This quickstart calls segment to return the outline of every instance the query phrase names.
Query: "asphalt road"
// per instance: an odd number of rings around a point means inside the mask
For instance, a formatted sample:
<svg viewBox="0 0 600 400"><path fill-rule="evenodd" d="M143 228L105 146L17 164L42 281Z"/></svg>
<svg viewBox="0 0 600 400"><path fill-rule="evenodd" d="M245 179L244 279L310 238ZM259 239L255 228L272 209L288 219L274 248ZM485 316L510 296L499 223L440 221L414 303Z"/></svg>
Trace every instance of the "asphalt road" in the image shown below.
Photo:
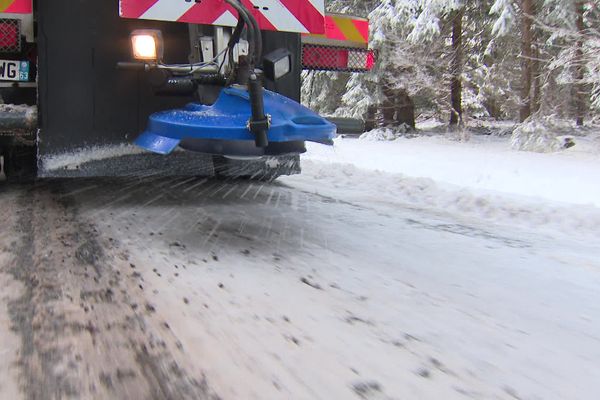
<svg viewBox="0 0 600 400"><path fill-rule="evenodd" d="M456 218L446 214L389 204L366 203L296 187L291 179L272 184L195 179L119 179L45 180L30 186L0 185L0 399L13 399L575 399L596 399L600 393L600 261L597 242Z"/></svg>

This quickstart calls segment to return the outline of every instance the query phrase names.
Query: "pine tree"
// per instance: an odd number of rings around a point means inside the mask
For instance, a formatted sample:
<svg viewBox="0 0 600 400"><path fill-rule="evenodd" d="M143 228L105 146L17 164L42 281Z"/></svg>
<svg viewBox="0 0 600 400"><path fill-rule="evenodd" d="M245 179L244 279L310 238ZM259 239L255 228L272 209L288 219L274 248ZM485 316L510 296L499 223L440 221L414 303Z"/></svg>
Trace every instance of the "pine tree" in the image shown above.
<svg viewBox="0 0 600 400"><path fill-rule="evenodd" d="M432 116L449 121L451 126L469 118L488 117L526 121L551 121L543 117L572 118L581 126L588 116L598 118L600 111L600 0L361 0L331 0L334 11L360 13L367 10L371 21L371 47L380 53L375 69L371 74L348 74L313 72L304 74L303 98L307 104L323 113L357 117L391 126L406 125L413 126L415 117ZM534 132L529 128L521 131Z"/></svg>

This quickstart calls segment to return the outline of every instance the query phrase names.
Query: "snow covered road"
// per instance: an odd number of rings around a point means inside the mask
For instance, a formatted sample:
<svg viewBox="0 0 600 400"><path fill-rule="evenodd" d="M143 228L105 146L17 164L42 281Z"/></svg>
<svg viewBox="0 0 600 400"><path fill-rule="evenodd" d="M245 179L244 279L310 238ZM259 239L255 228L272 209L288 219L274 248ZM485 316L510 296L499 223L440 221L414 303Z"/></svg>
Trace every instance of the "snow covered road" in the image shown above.
<svg viewBox="0 0 600 400"><path fill-rule="evenodd" d="M600 241L597 232L598 210L573 211L553 205L532 206L527 202L506 204L473 194L458 193L464 204L486 209L488 213L461 211L440 200L443 189L424 181L346 168L331 174L330 165L315 161L306 163L306 174L269 184L191 179L142 179L42 181L34 187L0 186L2 229L0 233L0 398L51 399L60 398L387 399L597 399L600 395Z"/></svg>

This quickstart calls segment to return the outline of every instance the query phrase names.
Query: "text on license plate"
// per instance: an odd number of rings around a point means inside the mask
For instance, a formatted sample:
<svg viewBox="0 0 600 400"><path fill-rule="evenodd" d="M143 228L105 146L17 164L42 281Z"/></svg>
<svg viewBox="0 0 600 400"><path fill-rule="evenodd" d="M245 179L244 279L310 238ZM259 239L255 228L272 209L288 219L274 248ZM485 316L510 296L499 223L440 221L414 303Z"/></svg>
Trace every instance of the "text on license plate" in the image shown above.
<svg viewBox="0 0 600 400"><path fill-rule="evenodd" d="M25 61L0 60L0 80L21 81L29 81L29 62Z"/></svg>

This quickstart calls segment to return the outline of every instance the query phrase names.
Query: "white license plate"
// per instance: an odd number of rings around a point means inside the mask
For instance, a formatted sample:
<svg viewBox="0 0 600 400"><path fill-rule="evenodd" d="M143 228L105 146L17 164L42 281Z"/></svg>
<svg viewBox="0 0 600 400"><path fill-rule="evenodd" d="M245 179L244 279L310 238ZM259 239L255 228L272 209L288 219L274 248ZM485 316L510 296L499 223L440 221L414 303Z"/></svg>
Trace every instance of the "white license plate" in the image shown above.
<svg viewBox="0 0 600 400"><path fill-rule="evenodd" d="M19 81L29 81L29 62L25 61L0 60L0 80Z"/></svg>

